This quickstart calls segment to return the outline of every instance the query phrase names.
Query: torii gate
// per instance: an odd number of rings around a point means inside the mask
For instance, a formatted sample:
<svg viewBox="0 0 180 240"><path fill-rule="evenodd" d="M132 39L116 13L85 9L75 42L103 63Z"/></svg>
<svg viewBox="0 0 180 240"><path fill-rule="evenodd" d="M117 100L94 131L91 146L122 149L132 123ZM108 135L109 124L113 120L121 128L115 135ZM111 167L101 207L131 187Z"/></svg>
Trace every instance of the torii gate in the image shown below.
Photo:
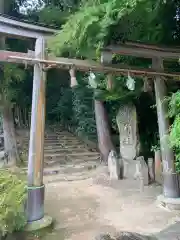
<svg viewBox="0 0 180 240"><path fill-rule="evenodd" d="M43 70L43 65L38 63L34 64L33 92L32 101L31 127L30 134L29 156L28 158L28 185L27 214L27 221L32 222L37 221L44 218L44 196L43 173L44 144L45 111L45 96L46 74ZM29 38L36 39L35 50L35 56L41 59L45 59L45 39L50 36L56 32L55 30L44 27L28 24L25 22L20 22L11 18L8 18L3 15L0 15L0 34L6 36L21 38ZM52 221L49 217L47 223L47 224Z"/></svg>
<svg viewBox="0 0 180 240"><path fill-rule="evenodd" d="M56 33L56 30L19 21L0 15L0 34L10 36L30 38L36 39L35 52L23 53L4 51L0 51L0 62L7 62L26 63L34 65L33 91L32 102L31 127L30 136L29 156L28 161L28 184L27 219L29 223L44 219L44 195L43 172L44 146L45 109L45 96L46 74L45 70L53 67L57 67L70 69L70 76L76 85L75 73L75 69L81 70L86 72L90 70L98 72L112 73L118 75L125 75L129 72L134 75L148 75L156 77L155 86L160 134L160 136L167 135L168 123L166 120L166 110L161 101L165 97L165 92L161 86L161 76L167 77L180 78L180 73L174 73L166 72L161 68L160 70L160 62L156 62L157 65L152 69L137 68L125 65L100 64L93 61L80 60L63 58L56 58L49 56L45 56L45 42L48 37ZM138 44L135 46L130 46L110 47L107 49L103 50L103 56L114 53L119 53L123 55L138 55L155 59L166 58L178 58L180 51L179 49L164 49L154 46L137 46ZM173 156L172 152L167 145L167 141L161 143L161 148L164 155L164 160L170 164L167 170L171 170L174 171L173 160ZM107 56L104 62L108 63Z"/></svg>

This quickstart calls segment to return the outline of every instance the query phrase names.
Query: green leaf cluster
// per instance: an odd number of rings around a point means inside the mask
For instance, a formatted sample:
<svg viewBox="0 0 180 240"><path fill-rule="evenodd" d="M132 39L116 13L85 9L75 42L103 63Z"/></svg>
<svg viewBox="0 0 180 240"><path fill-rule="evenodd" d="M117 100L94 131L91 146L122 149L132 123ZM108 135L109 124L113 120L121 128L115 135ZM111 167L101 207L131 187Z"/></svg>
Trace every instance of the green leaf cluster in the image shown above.
<svg viewBox="0 0 180 240"><path fill-rule="evenodd" d="M54 114L54 119L58 119L56 120L65 128L70 130L80 137L86 137L90 140L96 140L96 125L94 113L94 111L93 90L87 87L82 86L78 86L73 88L61 87L59 98L56 105L52 108L51 114Z"/></svg>
<svg viewBox="0 0 180 240"><path fill-rule="evenodd" d="M39 18L38 21L38 22L47 24L48 25L51 27L55 26L60 26L66 22L70 14L69 12L59 11L61 10L58 7L50 6L44 8L37 14Z"/></svg>
<svg viewBox="0 0 180 240"><path fill-rule="evenodd" d="M173 148L174 148L176 155L176 163L175 161L176 167L176 169L179 173L180 171L180 91L176 91L178 92L173 93L170 100L169 105L169 114L173 119L173 123L170 130L170 143Z"/></svg>
<svg viewBox="0 0 180 240"><path fill-rule="evenodd" d="M57 36L50 41L49 45L51 50L57 55L61 55L65 52L69 52L70 55L79 55L84 56L88 58L92 58L96 57L99 49L104 46L109 36L109 31L111 26L116 25L120 19L124 16L130 14L134 10L138 3L145 1L143 0L106 0L101 0L97 1L89 1L81 6L79 10L70 16L67 22L63 25L62 29Z"/></svg>
<svg viewBox="0 0 180 240"><path fill-rule="evenodd" d="M0 235L4 236L5 235L21 229L25 226L26 222L26 218L24 208L26 193L25 182L21 180L15 175L12 174L5 170L1 170L0 175Z"/></svg>
<svg viewBox="0 0 180 240"><path fill-rule="evenodd" d="M18 83L25 79L25 71L20 68L16 65L12 64L1 64L0 67L0 91L1 99L8 99L10 102L16 93L16 89L11 86L15 84L16 83Z"/></svg>
<svg viewBox="0 0 180 240"><path fill-rule="evenodd" d="M89 140L93 140L96 139L96 125L94 111L93 91L93 90L86 87L77 86L77 87L72 88L73 109L73 113L75 121L75 126L76 126L75 130L77 135L80 136L84 137L88 137Z"/></svg>
<svg viewBox="0 0 180 240"><path fill-rule="evenodd" d="M166 2L162 0L97 0L95 1L89 0L87 1L82 1L81 7L69 17L67 22L62 27L58 34L49 41L49 48L57 55L61 55L67 53L71 56L76 56L95 59L99 58L100 48L102 47L115 42L117 45L119 41L130 40L136 40L146 41L152 43L158 43L171 42L178 38L177 29L177 22L175 19L177 5L173 1ZM167 13L167 9L169 9L169 14Z"/></svg>

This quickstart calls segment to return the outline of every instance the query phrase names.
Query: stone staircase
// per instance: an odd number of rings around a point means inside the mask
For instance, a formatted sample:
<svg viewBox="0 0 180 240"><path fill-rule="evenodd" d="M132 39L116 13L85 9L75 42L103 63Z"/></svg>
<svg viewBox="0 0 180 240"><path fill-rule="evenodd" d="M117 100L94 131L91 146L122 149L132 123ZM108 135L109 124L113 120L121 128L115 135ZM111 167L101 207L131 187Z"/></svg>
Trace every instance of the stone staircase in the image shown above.
<svg viewBox="0 0 180 240"><path fill-rule="evenodd" d="M78 166L89 168L96 165L96 166L99 165L100 161L100 154L95 149L91 149L73 135L70 133L66 131L57 130L53 131L51 130L47 130L45 134L44 151L44 168L48 170L48 169L53 170L58 170L63 168L65 169L70 168L74 168L74 170ZM21 142L20 144L24 149L28 149L29 141L29 134L28 132L24 133L20 132L22 133L18 133L19 138L21 138Z"/></svg>

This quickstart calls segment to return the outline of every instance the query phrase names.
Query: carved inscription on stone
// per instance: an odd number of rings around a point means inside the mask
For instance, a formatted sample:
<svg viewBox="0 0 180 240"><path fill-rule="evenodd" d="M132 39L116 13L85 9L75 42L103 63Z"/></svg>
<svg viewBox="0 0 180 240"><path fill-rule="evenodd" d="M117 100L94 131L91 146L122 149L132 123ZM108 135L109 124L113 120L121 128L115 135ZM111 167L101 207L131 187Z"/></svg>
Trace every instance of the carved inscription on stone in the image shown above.
<svg viewBox="0 0 180 240"><path fill-rule="evenodd" d="M131 103L121 106L117 115L116 120L118 125L120 138L120 155L123 157L121 158L132 160L136 157L137 153L137 128L137 117L136 110L135 106Z"/></svg>

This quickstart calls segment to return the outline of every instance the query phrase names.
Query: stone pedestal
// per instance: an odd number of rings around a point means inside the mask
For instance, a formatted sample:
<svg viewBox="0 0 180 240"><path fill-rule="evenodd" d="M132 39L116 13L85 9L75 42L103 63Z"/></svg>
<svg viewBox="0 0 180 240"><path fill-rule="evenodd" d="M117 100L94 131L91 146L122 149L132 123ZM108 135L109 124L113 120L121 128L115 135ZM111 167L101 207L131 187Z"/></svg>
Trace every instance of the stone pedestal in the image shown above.
<svg viewBox="0 0 180 240"><path fill-rule="evenodd" d="M168 198L163 195L159 195L157 198L157 200L158 204L168 210L175 211L180 211L180 198Z"/></svg>
<svg viewBox="0 0 180 240"><path fill-rule="evenodd" d="M42 186L36 187L28 187L28 197L26 206L27 220L27 224L25 228L25 231L32 231L39 230L43 228L49 227L52 223L52 218L49 216L45 216L44 213L44 201L45 187L43 184Z"/></svg>
<svg viewBox="0 0 180 240"><path fill-rule="evenodd" d="M180 179L179 177L179 173L163 173L163 193L164 197L169 198L180 198L180 188L179 179Z"/></svg>
<svg viewBox="0 0 180 240"><path fill-rule="evenodd" d="M28 222L24 230L28 232L35 231L45 228L50 227L53 222L53 221L52 217L48 216L45 216L39 220L31 222Z"/></svg>
<svg viewBox="0 0 180 240"><path fill-rule="evenodd" d="M38 187L28 187L28 196L26 209L27 215L27 222L31 222L39 220L43 218L44 216L44 201L45 185Z"/></svg>

